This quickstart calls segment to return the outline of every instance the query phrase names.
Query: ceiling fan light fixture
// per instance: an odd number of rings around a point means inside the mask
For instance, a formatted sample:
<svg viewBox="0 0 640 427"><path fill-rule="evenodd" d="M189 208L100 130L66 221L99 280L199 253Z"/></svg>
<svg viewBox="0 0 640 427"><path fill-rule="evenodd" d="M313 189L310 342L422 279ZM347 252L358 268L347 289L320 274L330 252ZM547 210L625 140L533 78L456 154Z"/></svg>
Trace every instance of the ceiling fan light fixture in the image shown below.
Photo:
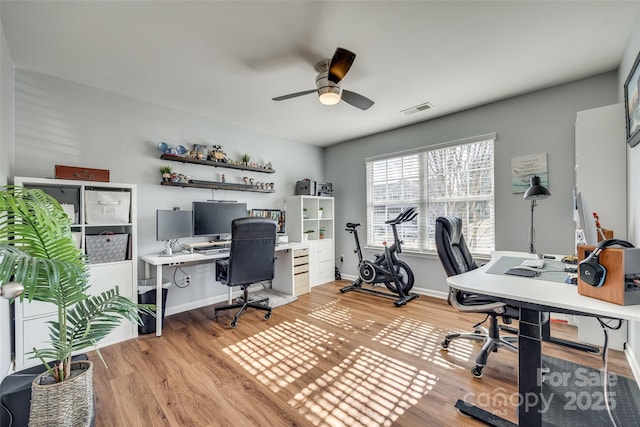
<svg viewBox="0 0 640 427"><path fill-rule="evenodd" d="M327 105L334 105L338 103L341 99L341 91L339 86L327 86L319 89L319 99L322 104Z"/></svg>
<svg viewBox="0 0 640 427"><path fill-rule="evenodd" d="M337 104L340 100L341 98L339 93L330 92L326 92L319 95L319 99L322 104L327 105L333 105Z"/></svg>

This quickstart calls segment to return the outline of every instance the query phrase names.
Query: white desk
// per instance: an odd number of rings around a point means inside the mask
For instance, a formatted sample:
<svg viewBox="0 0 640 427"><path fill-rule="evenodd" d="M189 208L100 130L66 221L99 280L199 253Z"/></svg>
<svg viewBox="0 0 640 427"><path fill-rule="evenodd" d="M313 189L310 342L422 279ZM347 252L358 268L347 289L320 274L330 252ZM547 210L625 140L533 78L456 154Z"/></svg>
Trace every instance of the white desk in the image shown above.
<svg viewBox="0 0 640 427"><path fill-rule="evenodd" d="M541 314L545 312L556 312L606 318L640 321L640 306L623 306L580 295L577 291L577 286L568 284L515 276L492 274L485 272L502 256L528 257L524 253L506 252L497 252L492 255L492 261L480 268L457 276L448 277L447 281L450 286L457 289L478 293L493 297L500 301L519 307L520 313L518 340L518 378L519 396L538 397L536 405L525 399L526 406L518 408L520 426L542 426L541 395L541 382L539 377L542 359L541 349L542 333ZM481 418L483 410L476 408L472 411L466 412L471 406L459 400L455 407L474 417ZM509 422L494 424L489 419L496 420L497 416L485 413L484 422L495 425L509 425Z"/></svg>
<svg viewBox="0 0 640 427"><path fill-rule="evenodd" d="M151 277L151 266L156 266L156 336L162 336L162 270L164 266L179 265L190 263L209 263L219 259L227 258L229 255L229 251L206 254L199 253L185 254L181 254L170 256L161 256L156 254L141 256L140 258L145 264L145 278ZM293 273L292 262L278 263L277 266L291 266L291 268L278 267L275 271L274 283L279 285L273 288L286 293L293 294ZM293 242L291 243L276 245L275 251L278 258L287 257L292 257L292 250L307 247L304 243ZM229 287L229 294L231 297L231 287Z"/></svg>

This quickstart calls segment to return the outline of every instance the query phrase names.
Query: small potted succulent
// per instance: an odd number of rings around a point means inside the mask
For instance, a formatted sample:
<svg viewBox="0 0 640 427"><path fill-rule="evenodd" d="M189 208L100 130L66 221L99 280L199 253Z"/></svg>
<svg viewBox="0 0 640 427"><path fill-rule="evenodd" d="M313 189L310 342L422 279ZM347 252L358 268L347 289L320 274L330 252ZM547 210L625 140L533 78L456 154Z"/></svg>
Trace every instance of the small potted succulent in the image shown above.
<svg viewBox="0 0 640 427"><path fill-rule="evenodd" d="M308 241L311 234L315 232L313 229L308 229L310 230L306 230L303 235L303 241Z"/></svg>
<svg viewBox="0 0 640 427"><path fill-rule="evenodd" d="M325 237L325 227L323 226L321 226L319 230L319 239L324 239Z"/></svg>
<svg viewBox="0 0 640 427"><path fill-rule="evenodd" d="M162 175L162 180L166 182L170 181L171 177L171 174L172 170L170 166L161 166L160 169L160 171Z"/></svg>

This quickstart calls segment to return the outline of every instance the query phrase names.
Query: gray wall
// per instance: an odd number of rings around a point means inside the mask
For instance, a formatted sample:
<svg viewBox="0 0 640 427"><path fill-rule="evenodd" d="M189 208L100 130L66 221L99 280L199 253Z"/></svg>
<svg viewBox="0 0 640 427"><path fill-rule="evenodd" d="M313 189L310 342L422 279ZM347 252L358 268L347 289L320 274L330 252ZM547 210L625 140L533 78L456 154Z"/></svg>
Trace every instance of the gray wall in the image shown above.
<svg viewBox="0 0 640 427"><path fill-rule="evenodd" d="M16 78L15 176L53 177L55 164L109 169L111 182L138 184L138 254L158 253L163 245L155 240L155 213L157 209L170 209L175 206L191 210L191 202L212 199L236 200L247 203L249 208L284 208L284 199L294 193L295 182L305 177L322 180L322 150L317 147L283 139L198 116L33 72L17 70ZM230 158L237 159L246 151L257 162L272 161L276 174L249 174L258 180L275 182L275 194L224 191L160 186L159 166L166 165L195 179L218 180L221 173L226 175L227 182L240 182L246 172L161 161L157 144L164 140L170 145L221 144ZM213 269L211 263L185 269L192 277L192 286L184 289L173 287L169 292L167 314L222 300L228 288L212 283ZM174 268L165 268L165 275L171 276ZM140 264L139 275L144 273Z"/></svg>
<svg viewBox="0 0 640 427"><path fill-rule="evenodd" d="M627 186L627 199L628 237L630 242L636 246L640 246L640 177L637 172L640 170L640 146L637 146L632 149L628 149ZM620 102L624 102L623 89L623 85L640 50L640 17L636 22L633 32L628 42L624 55L620 64L619 71L618 97ZM636 378L640 377L640 324L637 322L631 322L628 329L629 338L628 355L634 362Z"/></svg>
<svg viewBox="0 0 640 427"><path fill-rule="evenodd" d="M14 66L2 25L2 22L0 18L0 185L7 184L7 179L11 174L13 163L14 135L13 131L14 105ZM4 377L10 366L10 336L9 329L10 321L8 301L0 298L0 380Z"/></svg>
<svg viewBox="0 0 640 427"><path fill-rule="evenodd" d="M572 190L575 184L574 169L574 127L577 111L617 103L617 73L611 72L604 74L497 102L414 125L333 146L325 150L325 176L334 183L336 202L336 225L344 224L348 221L366 223L365 165L363 159L367 157L394 152L496 132L495 161L496 249L528 251L529 203L522 199L522 194L513 194L511 190L511 157L531 154L548 153L550 198L540 201L535 211L536 231L536 247L540 252L555 253L574 253L574 224L572 214ZM403 258L411 265L416 277L415 287L426 293L444 295L447 290L445 276L437 257L403 253ZM357 263L351 235L341 231L343 227L337 226L336 255L345 254L345 262L340 271L348 275L355 275Z"/></svg>

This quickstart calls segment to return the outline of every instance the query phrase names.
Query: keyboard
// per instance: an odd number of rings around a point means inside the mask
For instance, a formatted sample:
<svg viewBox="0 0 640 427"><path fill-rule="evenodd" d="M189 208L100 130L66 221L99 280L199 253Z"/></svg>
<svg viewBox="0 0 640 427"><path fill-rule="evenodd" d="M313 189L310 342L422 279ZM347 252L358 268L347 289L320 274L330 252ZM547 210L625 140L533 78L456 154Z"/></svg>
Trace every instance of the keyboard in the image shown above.
<svg viewBox="0 0 640 427"><path fill-rule="evenodd" d="M521 264L521 266L529 267L534 268L543 268L544 266L545 261L542 259L535 259L531 258L533 259L525 259Z"/></svg>
<svg viewBox="0 0 640 427"><path fill-rule="evenodd" d="M230 250L229 248L212 248L209 247L205 248L195 248L194 251L201 254L205 255L220 254L227 254L231 251Z"/></svg>

